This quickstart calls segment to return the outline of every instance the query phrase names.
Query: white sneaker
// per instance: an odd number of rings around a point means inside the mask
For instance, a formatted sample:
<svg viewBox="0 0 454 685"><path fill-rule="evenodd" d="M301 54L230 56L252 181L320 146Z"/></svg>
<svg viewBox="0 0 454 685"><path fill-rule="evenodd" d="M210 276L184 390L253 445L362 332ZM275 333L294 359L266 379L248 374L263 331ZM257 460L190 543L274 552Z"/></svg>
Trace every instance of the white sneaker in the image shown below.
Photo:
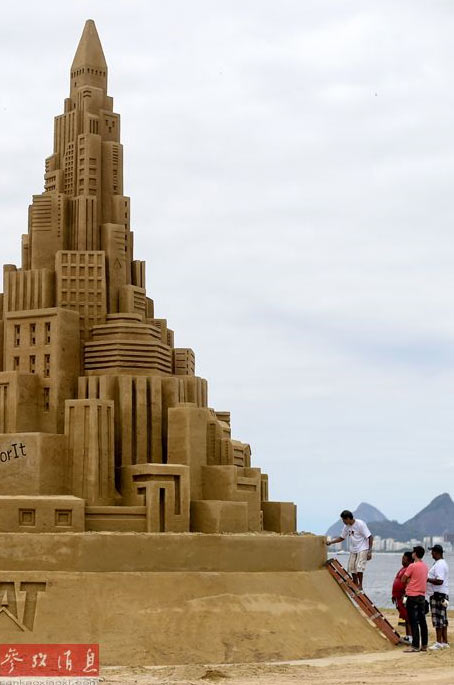
<svg viewBox="0 0 454 685"><path fill-rule="evenodd" d="M450 648L450 645L447 643L442 643L441 642L442 646L443 649Z"/></svg>
<svg viewBox="0 0 454 685"><path fill-rule="evenodd" d="M431 646L428 648L431 650L439 650L444 648L444 644L437 642L436 642Z"/></svg>

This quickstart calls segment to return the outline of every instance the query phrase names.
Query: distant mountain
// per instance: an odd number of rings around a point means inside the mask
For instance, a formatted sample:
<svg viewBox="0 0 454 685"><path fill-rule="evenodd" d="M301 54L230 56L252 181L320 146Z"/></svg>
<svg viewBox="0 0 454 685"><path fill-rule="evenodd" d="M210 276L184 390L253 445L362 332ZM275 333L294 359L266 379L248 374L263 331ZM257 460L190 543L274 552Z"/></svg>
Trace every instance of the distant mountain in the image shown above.
<svg viewBox="0 0 454 685"><path fill-rule="evenodd" d="M384 514L376 508L368 503L362 502L353 512L355 517L365 521L366 523L377 522L387 522L388 520ZM342 521L340 519L332 524L325 534L331 538L339 536L343 527Z"/></svg>
<svg viewBox="0 0 454 685"><path fill-rule="evenodd" d="M443 493L435 498L422 510L412 518L407 521L404 525L409 526L418 530L426 535L442 535L446 532L454 532L454 502L448 493Z"/></svg>
<svg viewBox="0 0 454 685"><path fill-rule="evenodd" d="M443 493L435 498L422 510L403 524L401 524L396 521L381 521L371 522L370 529L373 534L386 538L393 538L396 540L404 542L413 538L420 539L426 536L440 536L447 532L454 532L454 503L448 493Z"/></svg>

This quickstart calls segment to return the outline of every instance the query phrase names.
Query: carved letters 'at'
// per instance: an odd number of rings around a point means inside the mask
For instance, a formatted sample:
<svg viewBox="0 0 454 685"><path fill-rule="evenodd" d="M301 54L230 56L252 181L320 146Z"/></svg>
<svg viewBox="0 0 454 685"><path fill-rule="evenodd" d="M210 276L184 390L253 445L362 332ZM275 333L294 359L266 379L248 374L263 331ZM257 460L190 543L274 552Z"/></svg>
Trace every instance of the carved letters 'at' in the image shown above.
<svg viewBox="0 0 454 685"><path fill-rule="evenodd" d="M6 615L17 626L23 631L32 631L36 615L39 594L46 591L47 582L28 582L24 581L20 582L9 581L3 582L0 581L0 618L2 613ZM18 593L25 593L25 598L19 597L19 601L23 600L23 610L21 618L18 614Z"/></svg>

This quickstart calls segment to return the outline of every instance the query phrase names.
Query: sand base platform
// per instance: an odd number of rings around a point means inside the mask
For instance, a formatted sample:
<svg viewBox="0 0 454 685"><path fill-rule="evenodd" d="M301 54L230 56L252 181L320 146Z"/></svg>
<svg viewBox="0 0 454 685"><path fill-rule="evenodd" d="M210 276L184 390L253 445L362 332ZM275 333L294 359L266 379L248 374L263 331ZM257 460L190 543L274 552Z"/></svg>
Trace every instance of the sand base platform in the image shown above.
<svg viewBox="0 0 454 685"><path fill-rule="evenodd" d="M50 534L0 533L0 641L4 643L100 643L102 665L147 665L250 662L297 659L337 653L384 650L389 644L357 611L323 566L326 556L323 538L310 535L245 534L241 535L108 533L68 533Z"/></svg>

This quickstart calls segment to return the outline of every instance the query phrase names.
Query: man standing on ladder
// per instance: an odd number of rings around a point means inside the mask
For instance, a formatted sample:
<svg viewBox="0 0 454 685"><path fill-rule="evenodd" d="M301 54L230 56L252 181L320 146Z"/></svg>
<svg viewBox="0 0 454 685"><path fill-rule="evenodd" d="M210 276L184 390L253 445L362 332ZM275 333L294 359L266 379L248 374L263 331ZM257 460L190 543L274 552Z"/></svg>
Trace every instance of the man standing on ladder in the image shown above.
<svg viewBox="0 0 454 685"><path fill-rule="evenodd" d="M326 546L342 542L347 538L349 542L350 555L348 566L348 570L359 589L362 590L363 576L367 561L372 558L373 537L366 523L359 519L355 519L353 513L347 509L341 512L340 517L344 525L340 536L326 542Z"/></svg>

